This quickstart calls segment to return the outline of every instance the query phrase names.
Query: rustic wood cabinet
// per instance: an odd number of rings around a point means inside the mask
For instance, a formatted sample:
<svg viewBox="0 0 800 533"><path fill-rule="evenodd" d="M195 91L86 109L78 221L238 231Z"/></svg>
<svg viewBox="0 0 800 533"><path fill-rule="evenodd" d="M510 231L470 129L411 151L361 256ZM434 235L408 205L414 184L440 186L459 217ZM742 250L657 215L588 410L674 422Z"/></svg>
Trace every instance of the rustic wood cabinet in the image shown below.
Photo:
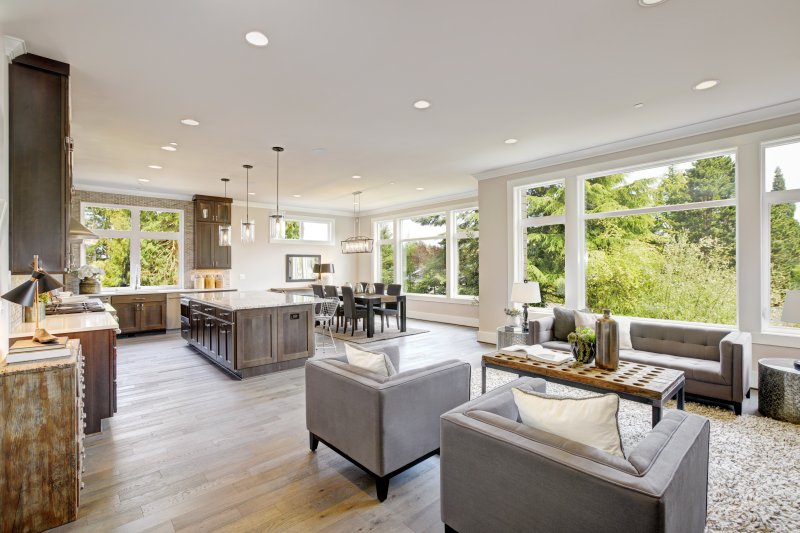
<svg viewBox="0 0 800 533"><path fill-rule="evenodd" d="M111 303L117 313L121 333L125 334L152 331L167 330L167 301L166 294L143 294L141 295L128 295L112 296Z"/></svg>
<svg viewBox="0 0 800 533"><path fill-rule="evenodd" d="M188 324L182 331L182 336L194 348L210 360L239 378L244 378L303 365L305 360L312 355L314 350L313 329L313 305L280 306L235 310L190 299L188 310Z"/></svg>
<svg viewBox="0 0 800 533"><path fill-rule="evenodd" d="M195 248L194 252L196 269L231 269L231 248L227 246L219 246L219 226L225 224L230 224L231 216L232 200L228 198L195 195L194 199L195 209Z"/></svg>
<svg viewBox="0 0 800 533"><path fill-rule="evenodd" d="M76 520L80 501L84 451L84 406L83 402L84 366L79 343L71 340L72 355L67 357L0 366L0 455L3 459L3 466L0 470L0 531L43 531Z"/></svg>
<svg viewBox="0 0 800 533"><path fill-rule="evenodd" d="M69 225L71 189L71 158L72 144L69 121L69 65L33 54L24 54L14 59L9 68L9 191L10 249L10 267L13 274L30 274L32 255L39 255L40 261L49 272L63 272L67 265L67 234Z"/></svg>

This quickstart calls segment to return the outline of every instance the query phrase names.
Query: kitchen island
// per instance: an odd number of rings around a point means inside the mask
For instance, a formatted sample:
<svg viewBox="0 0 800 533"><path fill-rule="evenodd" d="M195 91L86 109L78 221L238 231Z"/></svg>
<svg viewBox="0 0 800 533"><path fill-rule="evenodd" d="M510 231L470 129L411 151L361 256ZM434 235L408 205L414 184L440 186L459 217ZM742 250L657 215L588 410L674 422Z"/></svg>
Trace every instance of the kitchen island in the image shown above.
<svg viewBox="0 0 800 533"><path fill-rule="evenodd" d="M181 294L181 336L198 352L233 376L239 378L246 378L276 371L303 366L306 359L312 356L314 351L313 326L314 328L313 297L298 295L280 294L263 291L242 291L221 293Z"/></svg>

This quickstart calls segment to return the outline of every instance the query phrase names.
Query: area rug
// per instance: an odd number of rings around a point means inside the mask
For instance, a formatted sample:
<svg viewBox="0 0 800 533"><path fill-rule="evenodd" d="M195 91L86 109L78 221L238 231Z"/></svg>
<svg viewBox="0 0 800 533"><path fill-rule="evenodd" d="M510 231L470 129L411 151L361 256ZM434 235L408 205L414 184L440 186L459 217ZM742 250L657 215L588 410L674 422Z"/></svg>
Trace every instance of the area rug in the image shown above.
<svg viewBox="0 0 800 533"><path fill-rule="evenodd" d="M755 415L736 416L733 411L686 401L686 411L706 417L711 421L708 518L706 532L800 532L800 426ZM619 423L625 451L632 450L651 428L651 407L622 399L620 408ZM489 369L487 373L487 391L518 378L515 374ZM588 392L548 382L547 392L569 396L586 396ZM471 392L473 398L480 395L481 373L477 368L472 375Z"/></svg>
<svg viewBox="0 0 800 533"><path fill-rule="evenodd" d="M362 344L421 334L430 332L429 330L419 329L409 327L405 333L395 329L388 329L381 333L376 331L373 337L368 338L365 331L361 330L356 330L355 335L350 336L350 333L337 333L334 329L333 334L334 338L356 344ZM321 335L323 334L322 328L316 326L315 332ZM323 335L328 335L326 330Z"/></svg>

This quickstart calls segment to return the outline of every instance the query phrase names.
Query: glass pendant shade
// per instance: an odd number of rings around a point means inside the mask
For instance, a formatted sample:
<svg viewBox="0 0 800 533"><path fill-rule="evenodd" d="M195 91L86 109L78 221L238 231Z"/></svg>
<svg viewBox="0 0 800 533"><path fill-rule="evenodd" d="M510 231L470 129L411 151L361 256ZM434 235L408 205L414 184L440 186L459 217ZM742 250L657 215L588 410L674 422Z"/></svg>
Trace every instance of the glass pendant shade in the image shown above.
<svg viewBox="0 0 800 533"><path fill-rule="evenodd" d="M373 253L374 240L365 236L359 235L360 231L360 199L361 191L353 192L354 200L354 227L353 236L341 241L341 250L343 254L360 253Z"/></svg>
<svg viewBox="0 0 800 533"><path fill-rule="evenodd" d="M219 246L232 246L232 229L231 225L219 225L219 242L218 240Z"/></svg>
<svg viewBox="0 0 800 533"><path fill-rule="evenodd" d="M270 234L271 238L278 239L285 239L286 222L286 218L284 213L279 212L269 216Z"/></svg>
<svg viewBox="0 0 800 533"><path fill-rule="evenodd" d="M242 219L241 224L241 239L243 243L249 244L255 242L255 221L251 219L250 220Z"/></svg>

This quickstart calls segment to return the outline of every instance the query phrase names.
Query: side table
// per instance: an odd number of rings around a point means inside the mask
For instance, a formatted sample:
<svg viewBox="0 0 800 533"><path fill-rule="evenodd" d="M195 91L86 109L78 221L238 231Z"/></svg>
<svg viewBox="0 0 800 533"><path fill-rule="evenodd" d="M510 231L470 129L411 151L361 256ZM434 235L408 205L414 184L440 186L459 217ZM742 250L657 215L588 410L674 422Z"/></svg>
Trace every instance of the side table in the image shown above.
<svg viewBox="0 0 800 533"><path fill-rule="evenodd" d="M516 344L527 344L528 335L528 331L507 331L504 326L497 328L497 350L509 346Z"/></svg>
<svg viewBox="0 0 800 533"><path fill-rule="evenodd" d="M759 386L758 394L759 404L759 411L762 415L781 420L794 423L800 423L800 372L793 367L793 359L770 358L758 360Z"/></svg>

